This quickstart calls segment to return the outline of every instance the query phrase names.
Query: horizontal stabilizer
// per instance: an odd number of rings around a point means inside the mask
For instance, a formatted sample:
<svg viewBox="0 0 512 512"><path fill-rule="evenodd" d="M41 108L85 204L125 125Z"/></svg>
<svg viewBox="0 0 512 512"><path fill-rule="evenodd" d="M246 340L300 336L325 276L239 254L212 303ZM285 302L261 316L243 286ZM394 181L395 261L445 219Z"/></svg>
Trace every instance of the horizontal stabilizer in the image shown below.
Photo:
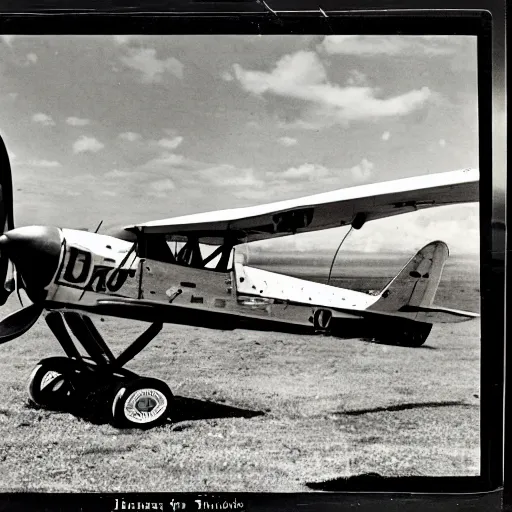
<svg viewBox="0 0 512 512"><path fill-rule="evenodd" d="M401 313L409 313L413 314L415 320L423 322L440 323L452 323L461 322L477 318L479 318L480 314L437 306L421 307L423 306L408 306L405 306L398 311Z"/></svg>

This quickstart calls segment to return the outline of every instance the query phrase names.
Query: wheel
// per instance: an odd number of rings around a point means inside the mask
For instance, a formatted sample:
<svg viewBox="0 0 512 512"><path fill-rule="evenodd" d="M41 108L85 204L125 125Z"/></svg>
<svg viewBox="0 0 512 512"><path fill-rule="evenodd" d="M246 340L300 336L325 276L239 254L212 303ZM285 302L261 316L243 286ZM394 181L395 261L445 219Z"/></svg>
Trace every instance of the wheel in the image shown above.
<svg viewBox="0 0 512 512"><path fill-rule="evenodd" d="M416 348L422 346L425 342L429 335L432 328L432 324L425 324L420 326L416 326L409 330L404 331L398 335L398 345L408 347Z"/></svg>
<svg viewBox="0 0 512 512"><path fill-rule="evenodd" d="M157 379L147 378L140 378L122 383L118 386L113 399L112 406L112 424L117 427L138 428L148 429L163 423L167 416L173 396L167 384Z"/></svg>
<svg viewBox="0 0 512 512"><path fill-rule="evenodd" d="M31 400L37 405L46 408L61 410L66 410L69 406L73 394L75 390L72 380L72 376L74 371L68 359L64 358L54 358L40 361L33 370L30 376L28 386L28 393Z"/></svg>

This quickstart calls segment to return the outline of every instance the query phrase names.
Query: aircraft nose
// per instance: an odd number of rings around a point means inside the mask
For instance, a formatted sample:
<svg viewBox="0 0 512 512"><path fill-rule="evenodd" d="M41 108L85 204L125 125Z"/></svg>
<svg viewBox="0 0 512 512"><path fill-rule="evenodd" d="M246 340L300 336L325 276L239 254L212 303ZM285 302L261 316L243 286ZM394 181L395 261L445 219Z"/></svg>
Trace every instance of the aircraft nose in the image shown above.
<svg viewBox="0 0 512 512"><path fill-rule="evenodd" d="M18 273L23 279L29 297L33 300L33 296L39 297L43 290L51 281L56 272L59 263L62 240L61 230L55 227L41 226L31 226L13 229L0 236L0 254L9 258L14 264Z"/></svg>

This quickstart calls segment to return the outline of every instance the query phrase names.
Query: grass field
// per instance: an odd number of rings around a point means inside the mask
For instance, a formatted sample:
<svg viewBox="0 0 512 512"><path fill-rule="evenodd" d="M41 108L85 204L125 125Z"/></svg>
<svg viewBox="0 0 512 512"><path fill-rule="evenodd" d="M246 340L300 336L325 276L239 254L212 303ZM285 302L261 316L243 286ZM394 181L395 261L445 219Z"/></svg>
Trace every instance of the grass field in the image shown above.
<svg viewBox="0 0 512 512"><path fill-rule="evenodd" d="M67 414L37 409L28 404L25 382L38 359L63 352L41 318L33 329L18 340L0 347L0 458L1 464L0 491L308 491L307 483L372 472L388 476L430 475L435 476L474 475L479 474L479 416L480 332L479 321L435 325L425 347L415 349L374 344L359 340L243 331L213 331L200 328L166 325L157 338L128 366L135 371L166 380L177 397L171 423L149 431L119 430ZM478 266L449 265L435 301L441 305L479 311ZM141 332L146 325L136 322L93 318L116 353ZM337 278L333 284L359 289L379 289L396 270L381 264L379 272L361 280L359 267L344 267L345 278ZM11 312L19 306L12 299L1 313ZM317 272L310 272L310 278L319 280Z"/></svg>

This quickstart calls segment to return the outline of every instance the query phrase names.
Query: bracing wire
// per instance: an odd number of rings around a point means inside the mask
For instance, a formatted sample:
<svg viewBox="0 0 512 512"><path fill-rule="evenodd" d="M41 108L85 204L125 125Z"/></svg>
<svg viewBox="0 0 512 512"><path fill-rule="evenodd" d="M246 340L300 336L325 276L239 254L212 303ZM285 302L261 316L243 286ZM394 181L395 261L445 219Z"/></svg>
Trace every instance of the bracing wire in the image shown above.
<svg viewBox="0 0 512 512"><path fill-rule="evenodd" d="M344 242L353 229L353 228L352 224L350 228L347 232L342 239L336 250L332 260L329 272L327 283L327 285L329 285L333 268L336 258L341 247Z"/></svg>

